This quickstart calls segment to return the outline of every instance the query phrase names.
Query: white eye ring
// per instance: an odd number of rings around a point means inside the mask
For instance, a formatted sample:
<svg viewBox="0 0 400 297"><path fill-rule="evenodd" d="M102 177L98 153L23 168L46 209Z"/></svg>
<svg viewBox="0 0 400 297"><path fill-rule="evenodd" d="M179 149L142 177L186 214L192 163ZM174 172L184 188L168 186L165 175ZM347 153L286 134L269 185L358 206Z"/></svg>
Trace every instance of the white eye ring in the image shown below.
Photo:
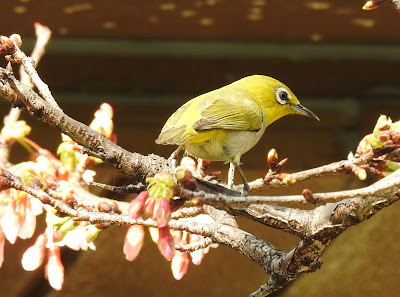
<svg viewBox="0 0 400 297"><path fill-rule="evenodd" d="M289 101L289 93L286 89L282 87L278 87L275 92L276 99L278 103L284 105L282 104L287 104Z"/></svg>

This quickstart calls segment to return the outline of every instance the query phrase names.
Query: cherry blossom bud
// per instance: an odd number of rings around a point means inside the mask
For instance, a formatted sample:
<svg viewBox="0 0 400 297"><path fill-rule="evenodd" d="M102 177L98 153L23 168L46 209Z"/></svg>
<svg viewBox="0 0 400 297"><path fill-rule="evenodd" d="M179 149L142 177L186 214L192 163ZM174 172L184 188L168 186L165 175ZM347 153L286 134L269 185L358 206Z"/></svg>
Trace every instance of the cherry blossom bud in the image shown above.
<svg viewBox="0 0 400 297"><path fill-rule="evenodd" d="M3 45L8 49L6 50L9 50L13 48L14 48L14 44L10 38L6 36L0 36L0 40Z"/></svg>
<svg viewBox="0 0 400 297"><path fill-rule="evenodd" d="M144 209L141 216L143 220L146 220L153 217L154 211L155 206L157 198L150 198L148 199L147 199L145 204Z"/></svg>
<svg viewBox="0 0 400 297"><path fill-rule="evenodd" d="M369 0L371 1L367 1L362 8L364 10L372 10L378 8L381 3L383 3L383 0Z"/></svg>
<svg viewBox="0 0 400 297"><path fill-rule="evenodd" d="M302 193L303 196L308 203L314 204L316 201L312 193L309 189L304 189Z"/></svg>
<svg viewBox="0 0 400 297"><path fill-rule="evenodd" d="M26 250L23 256L21 261L23 268L27 271L32 271L38 268L42 263L44 259L46 247L47 239L47 237L45 233L44 234L40 234L37 238L34 244Z"/></svg>
<svg viewBox="0 0 400 297"><path fill-rule="evenodd" d="M173 275L176 280L179 280L183 278L187 271L189 263L188 254L185 252L176 251L176 252L172 259L171 264L171 268Z"/></svg>
<svg viewBox="0 0 400 297"><path fill-rule="evenodd" d="M171 218L171 210L169 204L169 199L165 198L160 198L156 206L155 213L156 213L155 220L157 221L157 225L159 228L164 227L167 225Z"/></svg>
<svg viewBox="0 0 400 297"><path fill-rule="evenodd" d="M112 120L113 116L113 110L111 106L107 103L103 103L97 111L95 112L93 121L92 122L89 126L94 130L108 139L112 136L114 125Z"/></svg>
<svg viewBox="0 0 400 297"><path fill-rule="evenodd" d="M24 121L20 120L11 124L5 125L1 131L1 139L6 142L14 141L17 140L21 140L28 135L31 131L31 127Z"/></svg>
<svg viewBox="0 0 400 297"><path fill-rule="evenodd" d="M391 132L390 130L390 136L391 140L395 143L398 143L400 139L400 132L396 130L392 130Z"/></svg>
<svg viewBox="0 0 400 297"><path fill-rule="evenodd" d="M386 130L384 131L380 131L378 134L378 139L383 142L386 142L390 140L390 131Z"/></svg>
<svg viewBox="0 0 400 297"><path fill-rule="evenodd" d="M128 261L132 261L136 259L139 254L144 242L145 231L144 230L143 226L139 225L133 225L129 227L129 228L126 235L124 244L123 249L125 256Z"/></svg>
<svg viewBox="0 0 400 297"><path fill-rule="evenodd" d="M51 287L56 290L61 290L64 280L64 267L61 260L60 253L60 247L54 245L48 249L48 261L45 267L45 275L48 280Z"/></svg>
<svg viewBox="0 0 400 297"><path fill-rule="evenodd" d="M130 202L128 213L131 218L136 220L136 219L140 218L145 206L145 203L148 197L148 191L141 191L143 192L139 193L137 197Z"/></svg>
<svg viewBox="0 0 400 297"><path fill-rule="evenodd" d="M150 236L153 242L157 244L158 242L159 234L159 230L158 228L150 227L148 228L150 235Z"/></svg>
<svg viewBox="0 0 400 297"><path fill-rule="evenodd" d="M288 185L294 184L296 181L294 177L290 174L284 173L280 173L278 177L280 181L282 181L283 184Z"/></svg>
<svg viewBox="0 0 400 297"><path fill-rule="evenodd" d="M395 121L397 122L392 123L391 128L392 131L398 131L399 133L400 129L400 121Z"/></svg>
<svg viewBox="0 0 400 297"><path fill-rule="evenodd" d="M277 165L278 160L278 156L277 151L273 148L268 152L267 159L268 166L272 169L273 168Z"/></svg>
<svg viewBox="0 0 400 297"><path fill-rule="evenodd" d="M183 157L181 161L180 166L192 172L193 173L195 173L197 168L196 162L190 157Z"/></svg>
<svg viewBox="0 0 400 297"><path fill-rule="evenodd" d="M7 190L11 187L12 183L9 179L5 177L0 175L0 192L6 190Z"/></svg>
<svg viewBox="0 0 400 297"><path fill-rule="evenodd" d="M288 159L289 158L284 158L286 159L282 159L276 166L277 168L282 169L283 166L287 163Z"/></svg>
<svg viewBox="0 0 400 297"><path fill-rule="evenodd" d="M175 176L178 181L179 181L185 177L185 173L187 169L184 168L179 166L179 168L178 166L175 172Z"/></svg>
<svg viewBox="0 0 400 297"><path fill-rule="evenodd" d="M176 171L176 177L178 181L183 187L188 189L195 190L197 186L196 180L195 180L191 171L182 167L178 167L178 168Z"/></svg>
<svg viewBox="0 0 400 297"><path fill-rule="evenodd" d="M175 251L173 238L170 232L170 230L168 226L166 226L159 229L158 248L163 256L169 261L171 261Z"/></svg>
<svg viewBox="0 0 400 297"><path fill-rule="evenodd" d="M204 199L201 197L193 197L195 198L191 198L190 201L191 205L194 206L200 207L203 206L204 202Z"/></svg>
<svg viewBox="0 0 400 297"><path fill-rule="evenodd" d="M111 213L112 209L111 205L106 202L102 202L104 201L98 203L97 207L100 212Z"/></svg>
<svg viewBox="0 0 400 297"><path fill-rule="evenodd" d="M159 172L154 176L154 180L156 181L160 181L165 184L165 185L169 187L173 187L175 183L173 177L170 173L164 172Z"/></svg>
<svg viewBox="0 0 400 297"><path fill-rule="evenodd" d="M378 119L373 131L373 135L378 138L378 134L380 131L389 130L391 127L392 122L390 118L385 115L381 115Z"/></svg>
<svg viewBox="0 0 400 297"><path fill-rule="evenodd" d="M364 180L368 177L367 176L366 170L358 166L354 166L352 169L352 170L356 177L357 176L360 180Z"/></svg>
<svg viewBox="0 0 400 297"><path fill-rule="evenodd" d="M10 40L14 42L15 46L20 47L22 44L22 39L20 35L18 34L13 34L10 36Z"/></svg>
<svg viewBox="0 0 400 297"><path fill-rule="evenodd" d="M379 140L379 138L377 138L373 135L370 135L370 137L368 137L368 141L370 145L373 149L378 149L382 148L385 144L385 142Z"/></svg>
<svg viewBox="0 0 400 297"><path fill-rule="evenodd" d="M369 153L372 149L371 145L369 143L368 138L372 135L368 135L362 139L359 144L357 148L357 152L359 155L363 155Z"/></svg>

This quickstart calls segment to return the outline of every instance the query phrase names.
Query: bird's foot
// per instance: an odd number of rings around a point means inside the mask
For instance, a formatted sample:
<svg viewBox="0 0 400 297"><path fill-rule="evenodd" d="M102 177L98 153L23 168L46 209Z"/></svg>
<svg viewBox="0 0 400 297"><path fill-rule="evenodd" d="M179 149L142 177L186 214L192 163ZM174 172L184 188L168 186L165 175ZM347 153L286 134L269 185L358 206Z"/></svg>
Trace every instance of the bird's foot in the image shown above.
<svg viewBox="0 0 400 297"><path fill-rule="evenodd" d="M242 192L241 196L244 197L249 196L250 191L250 187L247 182L245 183L244 183Z"/></svg>

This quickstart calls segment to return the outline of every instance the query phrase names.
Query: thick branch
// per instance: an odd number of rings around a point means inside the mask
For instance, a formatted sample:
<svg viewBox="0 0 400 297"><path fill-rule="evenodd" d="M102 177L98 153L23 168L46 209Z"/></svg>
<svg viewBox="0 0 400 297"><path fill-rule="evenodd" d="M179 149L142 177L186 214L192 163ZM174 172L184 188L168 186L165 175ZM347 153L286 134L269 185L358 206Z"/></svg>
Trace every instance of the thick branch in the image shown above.
<svg viewBox="0 0 400 297"><path fill-rule="evenodd" d="M136 177L138 181L144 181L147 176L154 176L157 172L170 170L170 165L168 161L161 157L152 154L145 156L136 153L132 153L124 149L105 138L87 126L69 117L60 110L45 101L38 95L28 87L22 84L11 74L7 73L5 69L0 69L0 95L13 104L21 108L35 118L56 128L63 133L69 136L76 142L86 148L90 154L103 160L111 164L126 174Z"/></svg>

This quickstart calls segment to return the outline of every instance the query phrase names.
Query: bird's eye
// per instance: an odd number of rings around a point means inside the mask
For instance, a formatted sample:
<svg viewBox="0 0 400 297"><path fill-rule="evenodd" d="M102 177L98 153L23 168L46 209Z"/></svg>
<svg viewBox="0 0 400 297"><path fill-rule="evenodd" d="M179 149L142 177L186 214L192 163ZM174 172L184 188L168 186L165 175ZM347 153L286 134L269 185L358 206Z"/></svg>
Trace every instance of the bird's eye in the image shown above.
<svg viewBox="0 0 400 297"><path fill-rule="evenodd" d="M278 102L278 103L283 104L287 104L289 100L289 98L288 91L284 88L281 87L276 90L276 98Z"/></svg>
<svg viewBox="0 0 400 297"><path fill-rule="evenodd" d="M280 99L286 101L288 99L288 95L285 91L281 91L279 94Z"/></svg>

